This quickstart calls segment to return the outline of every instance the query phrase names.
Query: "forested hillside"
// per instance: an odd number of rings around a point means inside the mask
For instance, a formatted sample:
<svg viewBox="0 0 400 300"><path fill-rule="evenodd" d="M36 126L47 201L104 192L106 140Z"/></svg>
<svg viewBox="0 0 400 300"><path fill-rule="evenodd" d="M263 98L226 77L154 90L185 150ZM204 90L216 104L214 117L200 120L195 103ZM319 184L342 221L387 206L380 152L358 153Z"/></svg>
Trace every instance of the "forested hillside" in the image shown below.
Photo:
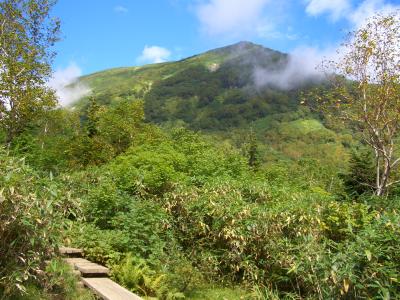
<svg viewBox="0 0 400 300"><path fill-rule="evenodd" d="M348 155L345 149L355 143L348 131L336 126L327 129L328 123L320 115L311 113L309 109L300 104L301 96L321 82L310 78L291 83L282 87L273 82L257 83L256 71L261 68L264 73L273 77L283 72L288 65L289 60L287 55L249 42L242 42L217 49L176 62L166 63L136 67L115 69L97 73L81 78L77 85L84 85L92 90L92 94L73 105L85 120L91 97L98 105L111 106L121 101L143 100L145 117L146 122L169 127L180 126L193 130L200 130L215 137L217 141L228 140L240 148L248 141L251 131L260 144L260 159L264 161L284 158L297 159L306 157L324 160L343 167Z"/></svg>
<svg viewBox="0 0 400 300"><path fill-rule="evenodd" d="M129 68L116 69L98 73L84 77L76 84L85 84L93 90L93 94L100 104L109 104L120 99L128 99L143 98L145 103L145 112L147 121L156 123L175 122L188 125L192 129L202 129L215 130L241 126L268 115L297 110L299 103L299 87L295 86L289 90L283 90L272 85L256 86L254 72L256 67L265 69L272 74L285 69L287 63L287 55L247 42L241 42L234 45L214 50L176 62ZM81 107L87 104L87 100L83 100L77 106Z"/></svg>

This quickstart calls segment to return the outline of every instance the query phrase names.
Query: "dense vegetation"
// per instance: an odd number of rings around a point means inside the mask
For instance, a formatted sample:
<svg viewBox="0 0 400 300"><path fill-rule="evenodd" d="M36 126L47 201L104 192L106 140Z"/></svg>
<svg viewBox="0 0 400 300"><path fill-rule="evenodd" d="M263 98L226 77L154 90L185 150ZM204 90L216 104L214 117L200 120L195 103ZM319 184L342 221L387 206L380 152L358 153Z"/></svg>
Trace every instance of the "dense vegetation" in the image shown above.
<svg viewBox="0 0 400 300"><path fill-rule="evenodd" d="M345 161L351 156L350 147L359 145L348 135L327 129L318 121L304 118L305 112L277 115L254 123L253 129L238 128L229 133L200 134L180 127L165 129L144 122L142 102L119 101L106 108L96 105L92 100L91 113L80 126L79 115L67 110L55 110L46 115L47 133L42 132L39 124L35 124L15 141L11 151L14 157L23 157L33 168L16 166L24 184L36 172L42 188L49 182L49 195L41 193L34 199L42 199L35 206L40 213L48 215L41 207L49 197L57 197L51 203L64 209L54 209L57 228L45 227L52 239L57 239L60 225L64 229L57 242L85 248L86 257L111 267L113 278L139 295L164 299L217 299L225 297L254 299L303 298L317 299L336 298L380 298L396 297L399 292L399 224L397 191L387 198L372 198L370 191L353 186L359 176L368 176L368 162L359 161L355 152L350 164ZM33 280L28 277L3 281L3 286L24 285ZM2 159L12 165L18 162L3 152ZM19 190L16 182L13 194L29 195L33 192ZM40 225L41 215L37 216L30 228ZM41 251L41 244L33 244L35 251ZM121 117L128 112L132 119ZM33 274L30 268L26 274Z"/></svg>
<svg viewBox="0 0 400 300"><path fill-rule="evenodd" d="M93 89L92 96L76 104L74 109L46 109L10 141L4 131L2 138L7 147L0 151L0 296L5 299L90 299L91 295L75 289L75 281L68 268L57 257L57 249L60 244L82 247L86 257L110 267L115 280L129 289L149 299L394 299L400 298L400 242L399 189L393 188L383 197L373 196L373 191L364 184L373 180L372 159L357 133L342 127L326 116L315 114L300 105L300 93L307 90L311 82L288 91L269 86L257 90L252 84L251 69L255 59L272 71L286 63L287 56L246 42L219 49L175 63L111 70L81 79Z"/></svg>

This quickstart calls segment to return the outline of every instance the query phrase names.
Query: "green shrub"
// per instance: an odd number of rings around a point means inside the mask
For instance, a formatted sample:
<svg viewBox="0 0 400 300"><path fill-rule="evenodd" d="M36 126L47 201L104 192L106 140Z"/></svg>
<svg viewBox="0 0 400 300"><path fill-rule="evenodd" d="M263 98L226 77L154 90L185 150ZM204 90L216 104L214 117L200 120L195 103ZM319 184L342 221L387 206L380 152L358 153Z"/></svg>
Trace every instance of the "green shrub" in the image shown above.
<svg viewBox="0 0 400 300"><path fill-rule="evenodd" d="M68 231L68 241L74 246L83 248L85 256L92 261L105 265L109 265L118 262L124 258L124 253L129 252L130 243L129 239L126 235L126 233L120 230L102 230L92 224L88 223L74 222L70 227Z"/></svg>
<svg viewBox="0 0 400 300"><path fill-rule="evenodd" d="M159 204L145 199L139 199L127 205L129 211L125 213L120 213L114 218L113 223L114 228L120 228L130 241L129 250L136 255L145 258L157 257L163 254L164 250L169 247L168 243L172 241L171 233L168 229L169 225L169 220L168 216Z"/></svg>
<svg viewBox="0 0 400 300"><path fill-rule="evenodd" d="M133 201L125 192L118 189L114 181L110 178L110 174L106 173L96 178L97 184L89 186L87 193L83 198L83 203L84 213L87 221L92 222L101 229L109 229L113 228L112 223L113 219L118 213L127 212L129 211L129 204Z"/></svg>
<svg viewBox="0 0 400 300"><path fill-rule="evenodd" d="M76 215L74 199L68 196L68 191L62 190L59 184L51 178L41 178L38 174L25 164L23 159L18 159L8 156L4 151L0 150L0 233L0 287L6 295L17 292L24 293L26 289L26 285L30 283L43 283L42 275L45 266L44 261L52 256L53 252L61 238L61 233L64 227L66 216Z"/></svg>
<svg viewBox="0 0 400 300"><path fill-rule="evenodd" d="M131 290L147 297L157 297L157 299L166 300L171 300L184 299L185 295L177 290L168 278L168 275L154 270L147 264L145 260L135 257L130 254L118 265L114 266L112 276L123 285Z"/></svg>
<svg viewBox="0 0 400 300"><path fill-rule="evenodd" d="M55 295L55 297L67 300L73 300L77 299L84 300L95 299L93 295L89 291L77 288L78 280L77 276L73 274L71 267L59 258L51 260L47 265L45 270L46 274L46 281L44 287L44 289L48 295Z"/></svg>

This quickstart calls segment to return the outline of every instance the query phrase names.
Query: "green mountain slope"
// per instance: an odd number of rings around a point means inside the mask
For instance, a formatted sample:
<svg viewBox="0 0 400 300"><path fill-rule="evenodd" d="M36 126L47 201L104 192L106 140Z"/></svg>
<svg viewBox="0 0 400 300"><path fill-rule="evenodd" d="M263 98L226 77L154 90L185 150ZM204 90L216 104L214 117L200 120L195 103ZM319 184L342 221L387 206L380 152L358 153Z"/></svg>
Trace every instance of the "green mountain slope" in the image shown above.
<svg viewBox="0 0 400 300"><path fill-rule="evenodd" d="M351 136L329 130L322 125L321 121L299 104L299 93L312 86L312 82L288 89L283 89L273 85L256 86L255 81L255 68L261 68L266 73L275 74L285 69L288 63L288 55L248 42L241 42L233 45L209 51L180 61L134 67L112 69L82 77L80 82L90 87L97 102L104 105L110 105L124 99L132 100L144 98L145 119L149 122L171 126L182 125L194 130L200 130L215 134L218 140L228 140L240 147L246 142L250 127L255 130L259 141L263 145L260 149L262 156L266 161L286 159L313 158L325 160L329 163L343 163L347 146L353 142ZM85 98L74 105L85 114L89 99Z"/></svg>
<svg viewBox="0 0 400 300"><path fill-rule="evenodd" d="M241 42L233 45L217 49L176 62L149 65L141 67L133 67L113 69L82 77L80 82L90 87L98 102L102 104L107 104L123 99L144 99L146 116L148 121L157 123L172 122L185 122L191 129L225 129L231 127L239 127L269 115L296 110L298 106L298 89L284 90L271 86L257 88L254 84L254 71L255 67L274 72L282 70L287 63L287 55L249 42ZM84 110L88 99L83 99L75 106Z"/></svg>

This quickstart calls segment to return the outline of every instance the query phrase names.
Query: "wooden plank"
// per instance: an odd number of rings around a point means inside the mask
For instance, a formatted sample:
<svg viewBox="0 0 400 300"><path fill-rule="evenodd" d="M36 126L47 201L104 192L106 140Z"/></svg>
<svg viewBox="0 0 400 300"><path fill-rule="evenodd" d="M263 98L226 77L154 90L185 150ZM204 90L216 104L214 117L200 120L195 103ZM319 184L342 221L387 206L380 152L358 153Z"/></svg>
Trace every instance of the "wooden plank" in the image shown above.
<svg viewBox="0 0 400 300"><path fill-rule="evenodd" d="M76 269L80 271L82 275L83 276L97 275L96 276L102 275L107 276L109 273L109 269L103 266L96 264L79 264L79 263L75 265Z"/></svg>
<svg viewBox="0 0 400 300"><path fill-rule="evenodd" d="M105 300L141 300L143 299L134 294L116 283L108 278L82 278L83 283L101 298Z"/></svg>
<svg viewBox="0 0 400 300"><path fill-rule="evenodd" d="M82 255L83 251L82 249L69 247L61 247L59 248L60 254L65 255Z"/></svg>
<svg viewBox="0 0 400 300"><path fill-rule="evenodd" d="M82 276L108 276L109 272L109 269L105 267L95 263L93 263L88 260L81 258L65 258L64 260L74 268L80 272Z"/></svg>
<svg viewBox="0 0 400 300"><path fill-rule="evenodd" d="M85 259L81 258L64 258L65 263L66 262L74 268L77 263L91 263L91 262Z"/></svg>
<svg viewBox="0 0 400 300"><path fill-rule="evenodd" d="M64 262L65 261L68 263L92 263L88 260L83 258L64 258Z"/></svg>

